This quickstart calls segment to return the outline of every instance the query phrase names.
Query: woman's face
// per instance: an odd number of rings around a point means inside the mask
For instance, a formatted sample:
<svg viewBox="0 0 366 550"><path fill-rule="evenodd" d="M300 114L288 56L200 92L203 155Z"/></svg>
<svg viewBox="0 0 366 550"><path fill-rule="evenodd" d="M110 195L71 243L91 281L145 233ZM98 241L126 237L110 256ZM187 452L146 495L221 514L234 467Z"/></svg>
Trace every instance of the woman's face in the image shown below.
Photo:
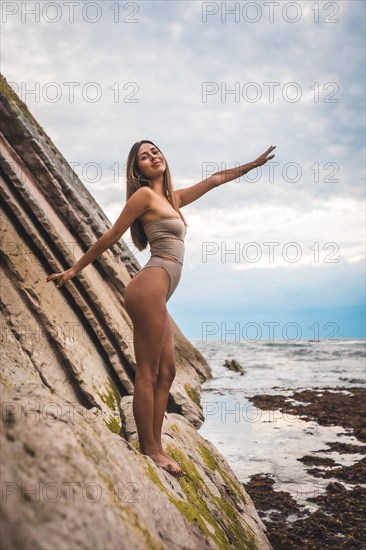
<svg viewBox="0 0 366 550"><path fill-rule="evenodd" d="M148 179L153 178L160 176L165 172L166 166L165 158L158 148L150 143L143 143L140 147L137 156L137 165L141 173Z"/></svg>

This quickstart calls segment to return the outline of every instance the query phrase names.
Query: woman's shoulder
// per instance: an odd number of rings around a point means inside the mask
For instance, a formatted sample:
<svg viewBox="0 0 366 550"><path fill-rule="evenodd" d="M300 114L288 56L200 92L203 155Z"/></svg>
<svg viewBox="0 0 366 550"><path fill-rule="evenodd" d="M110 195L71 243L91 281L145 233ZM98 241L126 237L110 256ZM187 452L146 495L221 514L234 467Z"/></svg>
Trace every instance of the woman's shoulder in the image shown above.
<svg viewBox="0 0 366 550"><path fill-rule="evenodd" d="M134 195L147 196L153 196L153 191L147 186L142 186L133 193Z"/></svg>
<svg viewBox="0 0 366 550"><path fill-rule="evenodd" d="M152 190L148 187L147 186L143 186L138 189L131 195L130 200L133 196L133 202L135 202L150 206L152 202L154 199L154 194Z"/></svg>

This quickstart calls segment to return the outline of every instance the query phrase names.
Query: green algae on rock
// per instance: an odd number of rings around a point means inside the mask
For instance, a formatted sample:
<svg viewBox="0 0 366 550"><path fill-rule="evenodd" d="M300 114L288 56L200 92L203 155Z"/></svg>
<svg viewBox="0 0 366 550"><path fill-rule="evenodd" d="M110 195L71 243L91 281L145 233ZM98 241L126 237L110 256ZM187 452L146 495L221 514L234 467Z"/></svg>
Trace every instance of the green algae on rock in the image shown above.
<svg viewBox="0 0 366 550"><path fill-rule="evenodd" d="M192 400L193 401L200 407L201 407L201 405L200 398L198 393L191 385L187 384L185 384L184 387L187 393Z"/></svg>

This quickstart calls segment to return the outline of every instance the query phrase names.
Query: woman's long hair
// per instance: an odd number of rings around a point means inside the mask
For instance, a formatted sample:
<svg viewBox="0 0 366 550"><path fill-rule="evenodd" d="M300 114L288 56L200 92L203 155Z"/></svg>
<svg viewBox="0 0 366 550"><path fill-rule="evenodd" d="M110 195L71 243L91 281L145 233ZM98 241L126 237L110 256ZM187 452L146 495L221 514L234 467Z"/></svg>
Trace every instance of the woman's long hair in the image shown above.
<svg viewBox="0 0 366 550"><path fill-rule="evenodd" d="M160 149L150 140L142 140L133 145L129 153L127 161L126 178L126 201L141 187L145 186L152 188L151 182L140 172L137 162L137 157L140 146L144 143L149 143L156 147L159 151L161 153ZM178 206L178 202L173 192L173 188L172 181L168 164L164 156L166 167L163 177L163 185L164 195L170 203L173 209L177 211L185 225L188 225ZM140 252L146 248L148 241L141 222L138 218L130 226L131 237L134 244Z"/></svg>

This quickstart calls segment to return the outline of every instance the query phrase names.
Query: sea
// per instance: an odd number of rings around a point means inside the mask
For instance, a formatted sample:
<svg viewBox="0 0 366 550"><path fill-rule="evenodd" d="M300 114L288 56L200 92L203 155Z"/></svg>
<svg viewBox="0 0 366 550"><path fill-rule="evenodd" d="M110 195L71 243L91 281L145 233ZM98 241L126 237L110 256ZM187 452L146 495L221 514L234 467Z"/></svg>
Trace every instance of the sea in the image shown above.
<svg viewBox="0 0 366 550"><path fill-rule="evenodd" d="M366 339L344 339L331 341L301 340L294 342L284 340L264 341L206 340L189 340L200 351L212 369L212 378L202 384L201 402L205 419L199 430L200 435L211 442L223 455L240 481L247 484L253 474L270 474L275 482L273 489L277 491L288 491L298 504L312 513L318 506L307 499L323 493L329 482L341 480L330 478L325 479L312 476L305 470L310 468L298 460L305 455L332 458L340 465L351 465L363 457L361 453L343 454L336 452L321 453L328 448L326 442L343 442L363 446L352 434L352 430L337 426L322 426L314 421L307 421L302 418L275 410L260 410L248 399L257 394L290 395L296 390L328 388L330 392L340 387L346 393L353 387L365 387L366 375ZM238 361L244 370L244 375L231 371L223 365L226 359ZM353 487L341 481L348 488ZM287 520L296 520L296 516Z"/></svg>

